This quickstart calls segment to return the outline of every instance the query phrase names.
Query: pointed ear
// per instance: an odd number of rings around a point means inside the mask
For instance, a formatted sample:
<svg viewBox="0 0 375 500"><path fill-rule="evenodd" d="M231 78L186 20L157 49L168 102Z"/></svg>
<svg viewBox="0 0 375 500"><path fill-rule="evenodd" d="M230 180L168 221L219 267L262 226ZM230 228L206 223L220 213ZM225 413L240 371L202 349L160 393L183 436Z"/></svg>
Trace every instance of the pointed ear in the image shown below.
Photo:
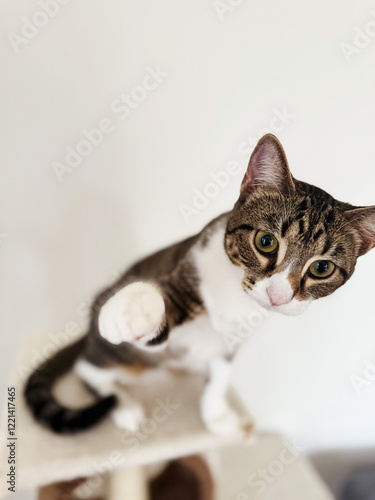
<svg viewBox="0 0 375 500"><path fill-rule="evenodd" d="M294 191L295 187L283 147L275 136L271 134L267 134L260 139L251 156L248 167L241 186L241 196L245 196L257 188L264 188L276 190L286 195Z"/></svg>
<svg viewBox="0 0 375 500"><path fill-rule="evenodd" d="M363 255L373 248L375 247L375 206L371 206L369 207L364 207L352 209L345 212L345 215L351 224L357 228L361 239L360 255Z"/></svg>

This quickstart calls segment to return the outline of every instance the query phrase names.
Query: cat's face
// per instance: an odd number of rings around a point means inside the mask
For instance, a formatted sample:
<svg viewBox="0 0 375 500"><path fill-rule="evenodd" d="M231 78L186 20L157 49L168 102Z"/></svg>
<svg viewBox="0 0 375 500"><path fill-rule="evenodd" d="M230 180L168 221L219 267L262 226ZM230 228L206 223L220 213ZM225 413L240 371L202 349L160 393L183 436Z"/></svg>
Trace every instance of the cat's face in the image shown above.
<svg viewBox="0 0 375 500"><path fill-rule="evenodd" d="M290 173L285 154L278 140L273 135L266 135L259 142L252 155L242 185L240 197L229 218L225 240L225 249L232 262L244 270L243 289L263 307L286 314L301 314L313 300L330 295L350 278L354 271L357 258L375 246L375 207L356 208L348 204L340 202L322 190L294 179Z"/></svg>

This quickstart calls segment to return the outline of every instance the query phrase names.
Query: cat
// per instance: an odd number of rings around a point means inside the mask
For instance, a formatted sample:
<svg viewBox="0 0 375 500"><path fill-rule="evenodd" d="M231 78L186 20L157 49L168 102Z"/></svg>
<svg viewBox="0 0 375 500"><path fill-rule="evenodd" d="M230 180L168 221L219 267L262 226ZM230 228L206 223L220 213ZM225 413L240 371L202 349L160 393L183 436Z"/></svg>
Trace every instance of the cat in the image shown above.
<svg viewBox="0 0 375 500"><path fill-rule="evenodd" d="M268 134L260 139L251 156L241 187L239 198L231 211L223 214L211 222L198 234L162 250L132 266L116 283L98 295L93 304L88 332L84 338L62 350L29 377L25 390L26 400L37 420L57 433L73 433L89 428L111 411L117 426L136 432L145 416L141 404L124 391L118 391L118 384L133 384L135 379L155 370L181 369L207 374L207 382L201 400L201 416L207 428L216 434L231 435L240 431L240 419L227 401L233 354L222 336L224 332L235 332L239 319L253 309L295 315L303 313L312 301L330 295L350 279L354 271L357 259L375 246L375 207L356 207L336 200L321 189L295 179L291 174L283 147L275 136ZM73 366L80 378L97 396L97 403L83 409L66 409L52 396L52 387L56 379ZM210 333L197 327L183 330L185 324L206 313L215 330Z"/></svg>

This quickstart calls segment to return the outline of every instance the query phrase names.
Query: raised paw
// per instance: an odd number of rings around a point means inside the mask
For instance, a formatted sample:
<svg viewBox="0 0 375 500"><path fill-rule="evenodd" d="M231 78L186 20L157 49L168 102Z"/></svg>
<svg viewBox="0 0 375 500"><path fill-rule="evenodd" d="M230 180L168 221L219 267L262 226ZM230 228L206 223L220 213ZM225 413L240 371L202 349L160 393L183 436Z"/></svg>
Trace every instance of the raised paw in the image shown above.
<svg viewBox="0 0 375 500"><path fill-rule="evenodd" d="M100 312L99 317L99 331L101 336L109 342L116 345L125 342L130 342L140 346L144 346L151 340L157 336L163 326L165 318L165 305L162 297L155 287L149 284L141 282L137 282L123 288L114 295L105 303Z"/></svg>
<svg viewBox="0 0 375 500"><path fill-rule="evenodd" d="M139 429L142 422L145 418L144 410L142 406L134 404L130 406L114 410L112 414L112 418L116 426L122 429L127 430L131 432L135 432Z"/></svg>

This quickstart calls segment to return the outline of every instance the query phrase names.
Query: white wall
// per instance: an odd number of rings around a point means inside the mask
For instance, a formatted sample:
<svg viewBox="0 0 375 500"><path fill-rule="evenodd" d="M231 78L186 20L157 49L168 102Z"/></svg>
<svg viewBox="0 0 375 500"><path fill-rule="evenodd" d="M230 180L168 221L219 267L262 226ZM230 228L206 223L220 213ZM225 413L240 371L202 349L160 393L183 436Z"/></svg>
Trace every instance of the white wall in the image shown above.
<svg viewBox="0 0 375 500"><path fill-rule="evenodd" d="M210 172L223 169L230 160L238 160L243 170L249 160L242 141L260 135L273 120L275 109L293 116L276 132L286 149L294 176L322 187L340 199L362 205L375 203L374 132L375 39L355 41L363 46L347 62L340 44L353 42L356 26L374 31L375 9L373 1L248 1L222 0L222 4L239 3L219 17L213 0L181 2L71 0L16 53L8 37L10 32L22 36L23 15L30 19L41 9L37 1L2 2L0 21L1 38L2 166L0 234L1 269L0 368L2 401L5 396L6 380L21 337L44 330L61 332L69 321L85 324L79 306L137 257L195 232L213 217L232 206L238 194L241 174L234 176L227 187L187 224L179 211L180 203L191 204L194 188L203 189L210 180ZM362 258L350 283L334 295L315 304L300 318L274 317L251 337L239 357L236 376L238 387L263 429L279 429L308 449L375 445L374 408L375 382L357 396L349 377L362 372L366 357L375 361L374 299L375 253ZM82 138L82 129L97 128L103 118L111 119L115 130L60 183L51 165L55 161L64 162L66 145L75 147ZM111 103L143 81L149 67L158 67L168 75L123 121L111 108Z"/></svg>

